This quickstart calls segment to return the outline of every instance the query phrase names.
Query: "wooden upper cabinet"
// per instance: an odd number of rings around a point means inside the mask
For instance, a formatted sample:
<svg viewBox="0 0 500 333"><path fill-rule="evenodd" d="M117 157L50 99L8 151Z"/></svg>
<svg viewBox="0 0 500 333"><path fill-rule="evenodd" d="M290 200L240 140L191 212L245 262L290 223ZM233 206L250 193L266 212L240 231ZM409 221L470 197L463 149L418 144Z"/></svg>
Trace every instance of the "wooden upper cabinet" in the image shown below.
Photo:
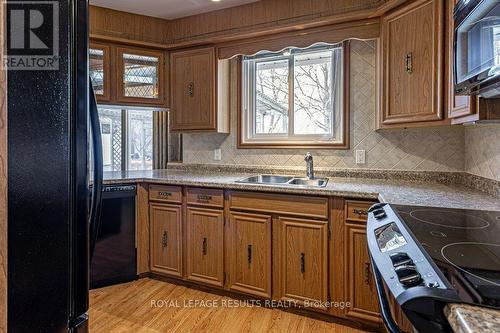
<svg viewBox="0 0 500 333"><path fill-rule="evenodd" d="M186 239L187 257L186 263L187 279L192 281L199 282L214 286L220 287L224 286L223 244L224 232L224 219L223 210L199 208L187 207Z"/></svg>
<svg viewBox="0 0 500 333"><path fill-rule="evenodd" d="M453 123L460 123L469 121L470 116L477 113L477 98L474 96L459 96L455 95L454 88L454 25L453 16L454 6L459 0L451 0L446 2L446 25L447 29L446 34L446 52L447 56L446 73L446 85L445 85L447 94L446 103L446 109L448 113L448 118L453 119Z"/></svg>
<svg viewBox="0 0 500 333"><path fill-rule="evenodd" d="M136 48L120 47L116 47L116 101L125 104L140 104L164 106L166 98L165 73L165 55L163 51L149 50Z"/></svg>
<svg viewBox="0 0 500 333"><path fill-rule="evenodd" d="M224 109L226 104L225 97L229 92L228 85L223 82L228 82L229 68L229 61L223 62L219 67L216 57L215 48L209 47L172 52L170 56L170 68L171 112L172 118L171 127L172 131L194 131L227 132L228 123L226 117L227 112L222 113L218 111ZM222 82L221 93L227 90L227 94L222 94L219 99L217 95L219 91L218 87Z"/></svg>
<svg viewBox="0 0 500 333"><path fill-rule="evenodd" d="M152 203L150 206L150 245L151 271L157 273L165 274L176 277L182 277L182 218L181 205L165 204L160 204Z"/></svg>
<svg viewBox="0 0 500 333"><path fill-rule="evenodd" d="M98 43L90 43L89 56L89 73L94 90L97 102L109 102L111 99L111 85L113 79L111 75L111 50L110 46Z"/></svg>
<svg viewBox="0 0 500 333"><path fill-rule="evenodd" d="M378 128L391 127L386 125L435 121L443 119L443 55L444 17L444 0L417 0L394 11L382 17L382 75L380 116L378 118Z"/></svg>
<svg viewBox="0 0 500 333"><path fill-rule="evenodd" d="M277 237L274 243L276 247L274 259L277 264L274 265L275 270L275 297L282 300L296 301L300 303L306 301L327 301L328 296L327 285L328 281L327 262L328 258L327 251L328 225L326 221L307 220L283 217L279 217L273 221L274 225L273 232L277 233L272 237Z"/></svg>
<svg viewBox="0 0 500 333"><path fill-rule="evenodd" d="M229 289L232 290L266 298L271 298L271 227L272 219L270 215L265 215L245 213L230 212L230 227L229 254L230 258L229 263Z"/></svg>

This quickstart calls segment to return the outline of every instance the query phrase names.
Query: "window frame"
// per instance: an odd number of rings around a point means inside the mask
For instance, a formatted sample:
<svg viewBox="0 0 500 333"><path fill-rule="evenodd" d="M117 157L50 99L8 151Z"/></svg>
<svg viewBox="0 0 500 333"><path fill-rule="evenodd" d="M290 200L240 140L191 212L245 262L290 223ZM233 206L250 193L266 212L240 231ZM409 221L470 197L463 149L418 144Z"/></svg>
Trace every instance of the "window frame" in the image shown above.
<svg viewBox="0 0 500 333"><path fill-rule="evenodd" d="M342 53L342 70L343 74L341 92L342 100L342 104L340 112L342 119L340 126L342 131L339 141L329 141L322 139L326 136L322 134L294 134L290 137L288 131L284 134L258 134L259 138L269 137L266 141L254 139L255 135L251 138L247 138L247 133L250 129L255 134L255 119L254 115L255 109L255 100L254 87L247 89L244 81L245 77L244 74L245 70L242 55L238 59L238 71L237 75L238 85L238 90L237 94L238 98L237 141L237 149L244 149L308 148L349 149L350 134L349 127L350 121L349 117L350 91L350 55L349 40L342 42L343 55ZM289 75L289 94L288 98L289 102L288 113L288 128L293 130L293 115L294 82L290 83L296 79L293 75ZM310 51L306 50L300 53L305 54L311 52L317 52L321 50L321 46L315 47L313 45ZM283 57L272 55L262 57L262 61L268 61L273 58L281 58ZM245 111L245 101L250 99L252 100L249 112ZM294 66L293 57L288 57L288 71ZM255 82L255 69L251 72L253 82ZM255 63L258 63L260 59L256 59ZM332 137L333 133L328 136Z"/></svg>

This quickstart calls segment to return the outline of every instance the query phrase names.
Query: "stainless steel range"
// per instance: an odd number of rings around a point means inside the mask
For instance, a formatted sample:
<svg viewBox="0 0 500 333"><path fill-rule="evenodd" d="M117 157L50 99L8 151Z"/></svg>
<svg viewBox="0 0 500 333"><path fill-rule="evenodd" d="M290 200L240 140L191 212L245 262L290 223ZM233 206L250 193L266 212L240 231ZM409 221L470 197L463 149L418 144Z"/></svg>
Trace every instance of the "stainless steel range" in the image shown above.
<svg viewBox="0 0 500 333"><path fill-rule="evenodd" d="M500 212L408 206L377 204L370 208L367 229L368 245L373 264L375 278L385 324L393 333L402 331L401 325L396 319L394 304L397 304L398 310L404 314L414 328L422 332L445 332L451 330L442 310L447 303L467 303L496 308L500 308Z"/></svg>

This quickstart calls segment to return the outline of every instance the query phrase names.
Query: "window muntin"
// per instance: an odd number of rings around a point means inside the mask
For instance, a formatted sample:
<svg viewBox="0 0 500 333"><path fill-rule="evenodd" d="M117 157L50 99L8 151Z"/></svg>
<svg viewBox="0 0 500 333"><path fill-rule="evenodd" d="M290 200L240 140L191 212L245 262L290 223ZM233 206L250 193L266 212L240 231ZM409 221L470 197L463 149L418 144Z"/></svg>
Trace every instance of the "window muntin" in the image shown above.
<svg viewBox="0 0 500 333"><path fill-rule="evenodd" d="M302 144L342 144L344 136L343 115L343 84L344 80L343 59L343 49L342 44L330 45L321 44L304 49L293 49L281 54L271 53L262 53L252 57L243 58L242 93L242 121L241 125L242 143L291 145Z"/></svg>

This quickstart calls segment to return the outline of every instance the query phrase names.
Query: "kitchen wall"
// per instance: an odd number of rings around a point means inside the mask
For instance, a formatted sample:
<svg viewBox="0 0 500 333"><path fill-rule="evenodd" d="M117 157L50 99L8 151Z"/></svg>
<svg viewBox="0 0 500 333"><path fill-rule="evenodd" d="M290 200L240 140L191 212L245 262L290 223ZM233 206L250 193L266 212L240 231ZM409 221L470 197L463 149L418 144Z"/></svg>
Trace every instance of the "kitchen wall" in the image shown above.
<svg viewBox="0 0 500 333"><path fill-rule="evenodd" d="M351 46L351 111L351 150L310 150L315 156L315 166L343 169L352 168L441 171L463 171L465 158L464 130L462 126L427 129L394 130L375 132L376 88L376 41L352 41ZM211 134L183 134L183 163L202 164L222 164L241 165L292 166L306 167L303 158L307 150L236 149L237 117L235 109L231 115L231 135ZM355 153L357 149L366 150L366 164L360 165L355 163ZM215 148L222 148L222 161L213 160ZM500 177L497 170L496 177Z"/></svg>
<svg viewBox="0 0 500 333"><path fill-rule="evenodd" d="M465 171L470 173L476 175L495 180L500 181L500 124L487 124L483 125L476 125L466 126L465 131Z"/></svg>

